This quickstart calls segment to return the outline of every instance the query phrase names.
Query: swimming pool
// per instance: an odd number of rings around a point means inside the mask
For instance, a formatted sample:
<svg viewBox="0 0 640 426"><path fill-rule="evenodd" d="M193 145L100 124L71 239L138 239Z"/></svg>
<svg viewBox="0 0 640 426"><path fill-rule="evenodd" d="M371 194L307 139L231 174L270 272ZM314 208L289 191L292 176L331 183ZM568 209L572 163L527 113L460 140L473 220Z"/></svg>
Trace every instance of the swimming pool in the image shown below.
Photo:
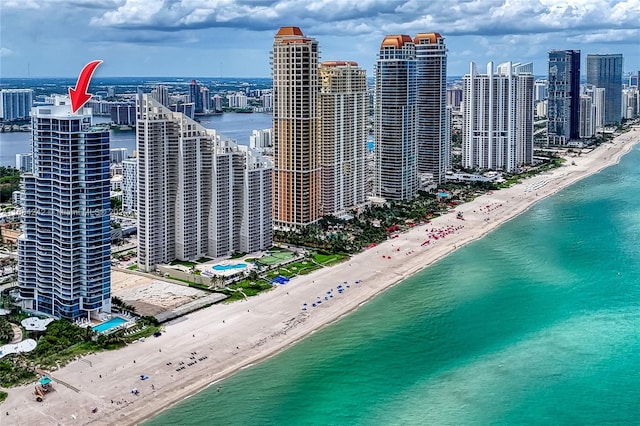
<svg viewBox="0 0 640 426"><path fill-rule="evenodd" d="M113 317L113 318L109 320L98 325L92 327L93 330L97 332L103 332L123 324L127 322L128 321L124 319L119 317Z"/></svg>
<svg viewBox="0 0 640 426"><path fill-rule="evenodd" d="M242 269L247 267L247 264L243 263L238 263L240 264L226 265L216 265L211 268L214 270L219 271L223 271L233 269Z"/></svg>

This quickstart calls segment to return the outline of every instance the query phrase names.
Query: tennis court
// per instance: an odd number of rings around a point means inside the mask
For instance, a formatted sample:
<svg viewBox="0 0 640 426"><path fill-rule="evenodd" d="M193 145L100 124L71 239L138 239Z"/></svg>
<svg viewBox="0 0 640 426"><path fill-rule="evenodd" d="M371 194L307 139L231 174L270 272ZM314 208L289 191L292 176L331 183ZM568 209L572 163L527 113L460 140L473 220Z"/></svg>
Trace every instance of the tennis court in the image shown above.
<svg viewBox="0 0 640 426"><path fill-rule="evenodd" d="M278 249L276 250L269 250L268 252L269 254L257 260L260 263L271 266L272 265L277 264L288 261L296 256L293 252L286 250Z"/></svg>

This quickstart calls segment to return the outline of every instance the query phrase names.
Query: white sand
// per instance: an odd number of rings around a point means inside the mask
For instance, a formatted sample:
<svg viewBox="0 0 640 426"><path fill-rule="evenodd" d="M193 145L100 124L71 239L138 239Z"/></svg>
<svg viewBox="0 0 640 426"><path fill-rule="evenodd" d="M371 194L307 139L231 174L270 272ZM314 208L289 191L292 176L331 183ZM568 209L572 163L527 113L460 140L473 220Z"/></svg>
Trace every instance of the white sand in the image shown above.
<svg viewBox="0 0 640 426"><path fill-rule="evenodd" d="M549 173L479 198L458 208L464 212L465 221L457 220L455 214L446 215L355 256L347 262L304 276L294 278L288 284L248 300L224 305L216 305L188 315L168 324L162 336L131 345L116 352L105 352L88 356L54 372L52 376L77 388L79 393L60 384L55 384L57 390L39 404L32 397L33 385L10 389L8 398L0 409L2 424L25 425L46 424L70 425L81 424L135 424L236 371L242 367L259 361L278 352L314 331L338 319L372 297L465 244L480 237L525 210L535 202L580 179L618 161L640 138L640 128L636 127L633 131L618 137L614 143L604 144L588 155L571 159L563 166ZM422 245L431 229L443 229L449 227L463 227L426 246ZM351 286L342 294L338 294L334 289L345 281ZM208 357L191 366L186 366L195 351L195 358ZM335 297L324 302L324 295L333 287ZM320 295L324 303L314 309L310 306ZM185 370L175 371L180 361L185 361ZM129 393L135 386L140 392L137 397ZM300 309L305 302L310 305L305 313ZM140 374L150 375L148 380L140 381ZM98 408L97 414L90 412L94 406Z"/></svg>

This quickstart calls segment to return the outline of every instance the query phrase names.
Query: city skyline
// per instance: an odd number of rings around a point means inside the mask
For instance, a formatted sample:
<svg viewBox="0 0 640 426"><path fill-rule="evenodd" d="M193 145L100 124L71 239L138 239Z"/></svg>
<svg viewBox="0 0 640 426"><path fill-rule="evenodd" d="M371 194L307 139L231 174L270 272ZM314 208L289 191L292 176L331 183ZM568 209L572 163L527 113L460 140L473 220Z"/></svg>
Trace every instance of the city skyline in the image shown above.
<svg viewBox="0 0 640 426"><path fill-rule="evenodd" d="M638 49L640 6L636 1L591 0L573 4L567 1L543 0L531 2L491 1L451 1L446 8L436 2L426 3L415 0L345 2L340 0L316 2L310 1L258 1L230 0L222 2L196 1L90 0L52 1L3 1L0 19L0 77L75 77L85 63L96 58L105 60L97 74L103 76L135 76L266 77L270 75L269 54L272 36L279 26L301 25L308 36L322 41L321 60L353 60L372 74L379 41L387 34L411 34L423 32L439 32L447 39L448 57L448 75L461 76L467 72L469 62L485 63L492 60L498 63L514 60L534 63L534 74L545 74L547 51L554 49L582 50L583 54L624 54L624 72L636 72L640 67L640 53Z"/></svg>

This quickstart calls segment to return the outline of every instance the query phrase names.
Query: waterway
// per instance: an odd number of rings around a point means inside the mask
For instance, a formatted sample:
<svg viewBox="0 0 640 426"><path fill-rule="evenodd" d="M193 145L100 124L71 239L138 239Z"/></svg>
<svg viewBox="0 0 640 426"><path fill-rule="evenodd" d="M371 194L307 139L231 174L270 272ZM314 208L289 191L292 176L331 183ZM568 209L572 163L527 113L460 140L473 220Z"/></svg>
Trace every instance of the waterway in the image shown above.
<svg viewBox="0 0 640 426"><path fill-rule="evenodd" d="M215 129L223 135L236 140L239 145L249 145L249 137L254 129L264 129L272 127L272 115L265 113L227 113L218 115L198 117L204 127ZM1 132L0 137L0 166L16 166L15 155L21 153L29 153L31 149L31 132ZM122 131L110 130L110 148L127 148L128 154L132 155L135 149L135 131ZM101 123L110 121L109 117L96 116L93 123Z"/></svg>

